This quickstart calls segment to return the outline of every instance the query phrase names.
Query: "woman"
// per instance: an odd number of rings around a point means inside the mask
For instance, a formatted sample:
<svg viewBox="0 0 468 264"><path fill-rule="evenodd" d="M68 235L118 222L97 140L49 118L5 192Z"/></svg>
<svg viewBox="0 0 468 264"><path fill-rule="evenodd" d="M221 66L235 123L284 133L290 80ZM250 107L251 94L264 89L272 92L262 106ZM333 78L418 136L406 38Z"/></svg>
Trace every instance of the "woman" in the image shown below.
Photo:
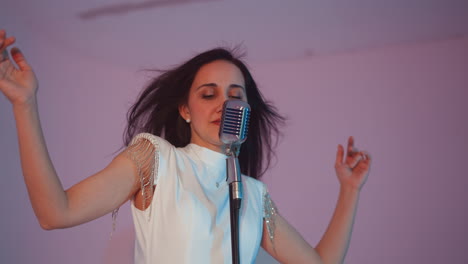
<svg viewBox="0 0 468 264"><path fill-rule="evenodd" d="M259 244L280 263L342 263L348 247L360 191L367 177L370 165L369 155L354 148L353 137L349 138L346 157L342 145L338 146L335 167L341 188L335 213L322 239L315 248L311 247L276 210L263 184L256 180L268 166L262 166L263 156L267 161L271 153L270 134L278 131L276 124L283 119L262 99L250 74L244 64L225 50L217 49L203 53L176 68L161 75L145 90L130 111L126 137L127 146L106 168L68 189L64 190L50 160L40 126L36 96L38 84L35 75L18 48L11 48L11 57L20 68L14 68L6 51L14 42L14 37L7 38L5 31L0 31L0 89L13 105L17 128L23 173L35 214L44 229L67 228L90 221L117 209L128 200L132 200L132 209L136 230L135 263L229 263L231 258L226 200L227 196L223 169L224 159L218 134L222 102L231 98L249 101L252 107L252 119L248 142L243 143L240 158L243 173L254 177L243 177L245 194L241 215L241 263L253 263Z"/></svg>

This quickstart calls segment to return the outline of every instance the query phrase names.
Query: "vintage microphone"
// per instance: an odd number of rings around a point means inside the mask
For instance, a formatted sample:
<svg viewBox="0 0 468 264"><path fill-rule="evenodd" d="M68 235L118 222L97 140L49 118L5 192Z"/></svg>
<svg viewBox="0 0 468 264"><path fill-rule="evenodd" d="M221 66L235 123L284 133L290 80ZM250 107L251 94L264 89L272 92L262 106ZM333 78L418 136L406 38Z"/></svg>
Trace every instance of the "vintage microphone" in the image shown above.
<svg viewBox="0 0 468 264"><path fill-rule="evenodd" d="M219 132L219 136L224 145L224 151L227 156L226 162L227 170L227 180L229 185L231 233L232 257L232 264L240 264L239 241L239 213L243 196L243 192L241 174L238 158L241 144L246 140L250 116L250 106L246 102L239 100L226 100L223 106L222 118Z"/></svg>

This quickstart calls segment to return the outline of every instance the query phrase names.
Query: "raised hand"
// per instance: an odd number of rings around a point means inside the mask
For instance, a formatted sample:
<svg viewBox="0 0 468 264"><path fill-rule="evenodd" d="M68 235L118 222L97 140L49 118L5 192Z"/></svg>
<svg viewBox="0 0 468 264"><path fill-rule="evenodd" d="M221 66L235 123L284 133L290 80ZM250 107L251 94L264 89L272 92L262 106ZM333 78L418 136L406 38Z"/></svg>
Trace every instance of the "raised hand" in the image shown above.
<svg viewBox="0 0 468 264"><path fill-rule="evenodd" d="M348 187L356 190L360 190L364 184L367 179L368 174L370 169L371 161L370 155L366 152L357 150L354 146L354 138L349 136L346 157L344 157L344 149L342 145L338 145L338 148L336 156L335 170L338 178L342 187Z"/></svg>
<svg viewBox="0 0 468 264"><path fill-rule="evenodd" d="M0 90L8 99L13 105L18 104L26 104L34 101L36 92L38 87L38 82L32 69L19 49L15 47L11 49L11 57L18 67L17 69L9 57L7 48L15 42L15 38L11 36L7 38L5 30L0 30Z"/></svg>

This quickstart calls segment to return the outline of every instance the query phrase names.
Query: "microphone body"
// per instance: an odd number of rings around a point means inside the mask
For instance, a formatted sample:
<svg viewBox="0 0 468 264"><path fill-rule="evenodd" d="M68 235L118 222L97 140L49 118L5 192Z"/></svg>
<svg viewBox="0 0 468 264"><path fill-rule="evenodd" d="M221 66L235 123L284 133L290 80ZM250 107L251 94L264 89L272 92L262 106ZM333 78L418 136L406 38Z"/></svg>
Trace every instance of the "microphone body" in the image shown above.
<svg viewBox="0 0 468 264"><path fill-rule="evenodd" d="M224 102L219 136L224 145L224 149L225 153L228 157L226 161L227 163L227 180L230 185L233 185L233 198L240 209L240 201L243 196L243 192L241 182L241 175L239 163L237 158L240 151L241 144L246 140L247 136L250 117L250 107L248 103L240 100L228 100Z"/></svg>

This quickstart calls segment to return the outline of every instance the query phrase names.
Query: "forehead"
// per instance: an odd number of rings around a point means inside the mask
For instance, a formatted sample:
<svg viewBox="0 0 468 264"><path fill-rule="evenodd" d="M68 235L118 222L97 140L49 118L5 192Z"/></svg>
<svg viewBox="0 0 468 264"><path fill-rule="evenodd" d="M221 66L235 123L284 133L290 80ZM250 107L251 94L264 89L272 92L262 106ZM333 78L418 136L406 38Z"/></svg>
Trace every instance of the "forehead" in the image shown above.
<svg viewBox="0 0 468 264"><path fill-rule="evenodd" d="M233 64L227 61L222 60L219 60L203 65L199 70L196 75L192 86L200 85L206 83L215 83L222 86L228 86L232 84L236 84L244 86L244 78L239 68Z"/></svg>

